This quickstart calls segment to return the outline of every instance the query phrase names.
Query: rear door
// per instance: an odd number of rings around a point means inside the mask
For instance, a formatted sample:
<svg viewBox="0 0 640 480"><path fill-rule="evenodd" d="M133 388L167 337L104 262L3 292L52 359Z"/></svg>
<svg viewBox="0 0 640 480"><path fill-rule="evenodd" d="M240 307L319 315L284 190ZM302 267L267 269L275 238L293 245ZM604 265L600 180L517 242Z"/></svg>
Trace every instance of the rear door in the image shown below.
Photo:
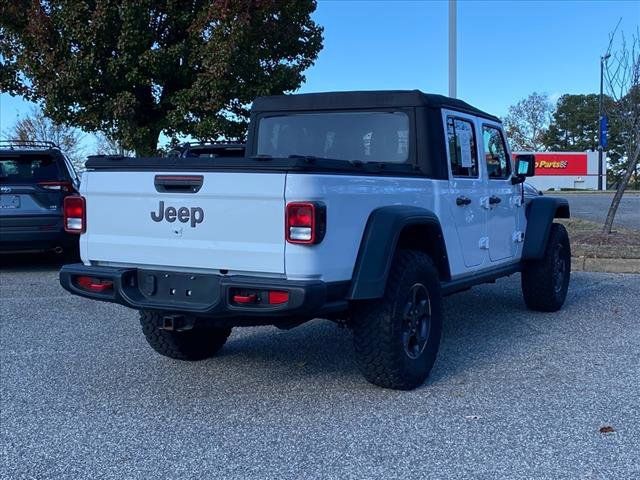
<svg viewBox="0 0 640 480"><path fill-rule="evenodd" d="M284 274L284 194L286 173L282 172L264 173L205 172L91 171L83 176L81 191L86 198L87 210L87 231L81 242L83 260L108 264L169 267L192 270L203 269L221 270L225 273Z"/></svg>
<svg viewBox="0 0 640 480"><path fill-rule="evenodd" d="M480 201L486 190L481 174L478 158L478 136L474 117L459 112L445 111L443 115L449 164L449 191L446 200L455 223L460 249L466 267L475 267L482 264L486 257L485 232L486 212L483 208Z"/></svg>

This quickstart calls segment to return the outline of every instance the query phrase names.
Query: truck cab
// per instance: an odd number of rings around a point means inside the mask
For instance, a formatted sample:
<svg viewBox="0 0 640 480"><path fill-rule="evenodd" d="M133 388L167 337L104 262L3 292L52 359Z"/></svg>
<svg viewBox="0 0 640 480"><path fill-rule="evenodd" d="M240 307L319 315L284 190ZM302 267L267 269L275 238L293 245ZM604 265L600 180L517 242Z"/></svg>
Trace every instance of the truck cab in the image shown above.
<svg viewBox="0 0 640 480"><path fill-rule="evenodd" d="M539 197L525 203L521 182L535 171L533 158L523 154L513 164L500 120L459 100L415 91L380 91L290 95L258 98L253 105L244 156L192 155L164 158L92 157L88 162L80 196L68 199L66 222L79 233L82 263L63 267L60 276L62 285L72 293L99 300L116 302L141 311L142 328L153 349L174 358L199 359L213 355L224 343L234 326L271 324L287 329L319 316L351 326L359 365L367 379L386 388L415 388L425 380L433 364L441 336L441 297L521 271L525 301L532 310L558 310L564 301L569 282L570 252L566 230L552 219L569 215L568 204L563 199Z"/></svg>

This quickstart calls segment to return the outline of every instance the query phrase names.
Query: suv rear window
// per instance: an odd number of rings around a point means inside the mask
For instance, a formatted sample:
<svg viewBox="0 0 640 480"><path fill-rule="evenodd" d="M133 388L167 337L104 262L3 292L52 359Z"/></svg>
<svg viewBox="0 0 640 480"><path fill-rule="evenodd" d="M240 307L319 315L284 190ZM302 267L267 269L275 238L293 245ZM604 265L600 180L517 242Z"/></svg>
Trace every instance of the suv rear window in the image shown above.
<svg viewBox="0 0 640 480"><path fill-rule="evenodd" d="M52 181L62 181L61 173L57 161L49 156L42 156L28 155L30 156L0 157L0 183L22 184Z"/></svg>
<svg viewBox="0 0 640 480"><path fill-rule="evenodd" d="M403 163L407 161L409 154L409 116L403 112L332 112L289 114L278 116L269 116L261 119L258 128L257 155L285 158L292 156L308 156L350 161Z"/></svg>

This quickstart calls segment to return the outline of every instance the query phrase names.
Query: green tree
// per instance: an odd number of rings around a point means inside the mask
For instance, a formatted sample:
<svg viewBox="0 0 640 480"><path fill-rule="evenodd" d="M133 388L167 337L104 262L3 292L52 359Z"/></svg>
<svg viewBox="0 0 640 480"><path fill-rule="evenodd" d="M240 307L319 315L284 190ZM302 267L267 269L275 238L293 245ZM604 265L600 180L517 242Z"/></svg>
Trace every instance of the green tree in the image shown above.
<svg viewBox="0 0 640 480"><path fill-rule="evenodd" d="M256 96L282 93L297 89L304 80L303 72L314 62L322 46L322 29L309 17L316 7L316 0L195 0L191 2L164 2L152 0L38 0L13 0L0 5L0 90L42 103L45 114L56 122L77 126L89 132L104 132L126 149L145 155L154 154L161 131L170 136L191 135L200 139L232 138L241 139L245 135L249 104Z"/></svg>
<svg viewBox="0 0 640 480"><path fill-rule="evenodd" d="M534 92L528 96L528 97L509 107L508 114L504 120L505 127L510 144L512 150L531 151L540 151L545 149L543 138L550 121L551 113L553 109L552 105L547 95Z"/></svg>
<svg viewBox="0 0 640 480"><path fill-rule="evenodd" d="M548 150L561 151L584 151L597 148L598 140L599 96L595 94L580 95L566 94L559 98L548 129L543 137L543 141ZM604 101L605 109L608 110L614 108L614 103L611 97L606 96ZM618 132L609 132L617 135Z"/></svg>
<svg viewBox="0 0 640 480"><path fill-rule="evenodd" d="M640 104L640 86L632 88L616 102L614 102L612 107L605 111L609 121L609 129L607 155L609 159L608 166L608 182L610 188L616 188L624 178L632 157L633 141L633 117L638 115L637 109ZM635 189L640 189L640 165L637 165L631 175L628 186Z"/></svg>
<svg viewBox="0 0 640 480"><path fill-rule="evenodd" d="M599 95L595 94L565 94L559 98L548 129L542 138L546 149L554 151L576 151L597 150L598 141ZM609 169L608 180L613 184L617 183L624 173L624 163L622 159L624 155L624 130L620 122L611 121L609 125L607 155L609 159ZM604 113L613 118L619 103L606 94L603 98L603 107Z"/></svg>

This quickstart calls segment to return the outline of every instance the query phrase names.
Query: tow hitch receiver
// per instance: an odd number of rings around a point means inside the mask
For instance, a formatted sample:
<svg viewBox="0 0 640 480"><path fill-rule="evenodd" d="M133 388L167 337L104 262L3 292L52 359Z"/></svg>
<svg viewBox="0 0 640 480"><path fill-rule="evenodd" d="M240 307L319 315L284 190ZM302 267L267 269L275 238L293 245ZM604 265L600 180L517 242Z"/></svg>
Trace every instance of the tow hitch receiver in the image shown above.
<svg viewBox="0 0 640 480"><path fill-rule="evenodd" d="M170 331L182 331L189 330L193 328L196 320L192 317L179 314L173 315L166 315L162 317L162 323L159 328L163 330Z"/></svg>

